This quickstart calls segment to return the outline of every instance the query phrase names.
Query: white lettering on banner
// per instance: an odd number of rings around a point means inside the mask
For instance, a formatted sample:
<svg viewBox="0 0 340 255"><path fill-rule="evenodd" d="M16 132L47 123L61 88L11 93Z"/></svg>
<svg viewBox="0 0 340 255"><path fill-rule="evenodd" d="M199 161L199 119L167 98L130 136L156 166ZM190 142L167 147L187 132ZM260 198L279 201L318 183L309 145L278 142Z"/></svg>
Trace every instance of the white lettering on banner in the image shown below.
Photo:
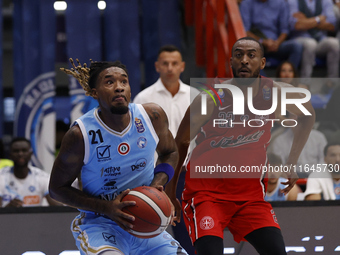
<svg viewBox="0 0 340 255"><path fill-rule="evenodd" d="M53 79L48 79L40 82L37 86L27 93L27 94L24 100L25 105L26 105L31 108L33 108L35 104L41 96L42 95L55 90L54 89Z"/></svg>

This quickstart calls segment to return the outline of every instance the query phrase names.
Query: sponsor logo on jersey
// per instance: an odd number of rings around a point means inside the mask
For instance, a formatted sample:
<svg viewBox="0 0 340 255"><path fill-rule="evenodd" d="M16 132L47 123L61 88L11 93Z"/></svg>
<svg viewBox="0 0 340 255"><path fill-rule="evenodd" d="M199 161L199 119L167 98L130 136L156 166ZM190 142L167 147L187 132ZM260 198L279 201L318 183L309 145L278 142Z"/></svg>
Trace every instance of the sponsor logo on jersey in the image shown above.
<svg viewBox="0 0 340 255"><path fill-rule="evenodd" d="M119 154L123 156L127 155L129 153L130 149L130 145L128 143L124 142L119 144L117 149Z"/></svg>
<svg viewBox="0 0 340 255"><path fill-rule="evenodd" d="M116 241L116 236L113 235L108 233L103 232L102 234L105 241L108 242L112 243L113 244L117 244Z"/></svg>
<svg viewBox="0 0 340 255"><path fill-rule="evenodd" d="M221 111L226 109L230 107L232 105L230 105L223 107L219 106L219 110Z"/></svg>
<svg viewBox="0 0 340 255"><path fill-rule="evenodd" d="M109 242L113 244L116 244L116 239L114 235L107 233L103 232L102 235L105 241Z"/></svg>
<svg viewBox="0 0 340 255"><path fill-rule="evenodd" d="M139 137L137 141L137 146L142 149L146 147L147 143L147 139L144 137Z"/></svg>
<svg viewBox="0 0 340 255"><path fill-rule="evenodd" d="M223 88L222 90L221 88L217 90L217 92L222 102L224 102L224 99L223 99L225 96L225 92L224 94Z"/></svg>
<svg viewBox="0 0 340 255"><path fill-rule="evenodd" d="M212 140L210 143L211 147L216 148L220 147L223 148L240 146L246 144L257 142L258 142L261 137L264 133L265 132L263 129L262 131L258 131L252 134L246 135L247 136L241 135L239 135L235 140L234 136L227 137L223 137L219 140L218 141Z"/></svg>
<svg viewBox="0 0 340 255"><path fill-rule="evenodd" d="M134 165L131 165L131 170L133 171L137 170L135 171L140 171L144 170L145 166L146 166L147 160L144 158L140 159L138 159Z"/></svg>
<svg viewBox="0 0 340 255"><path fill-rule="evenodd" d="M111 166L109 167L104 169L103 167L101 170L101 177L114 176L121 175L120 168L120 166L116 167L115 166Z"/></svg>
<svg viewBox="0 0 340 255"><path fill-rule="evenodd" d="M136 116L135 118L135 122L134 120L137 130L138 133L142 133L146 130L145 129L143 125L142 120L137 118Z"/></svg>
<svg viewBox="0 0 340 255"><path fill-rule="evenodd" d="M272 208L271 212L273 219L276 224L278 224L278 222L277 218L273 209Z"/></svg>
<svg viewBox="0 0 340 255"><path fill-rule="evenodd" d="M202 218L200 222L200 225L201 229L206 230L212 229L214 226L214 221L210 216L206 216Z"/></svg>
<svg viewBox="0 0 340 255"><path fill-rule="evenodd" d="M34 192L36 189L36 187L31 185L32 186L28 186L30 187L28 188L30 192Z"/></svg>
<svg viewBox="0 0 340 255"><path fill-rule="evenodd" d="M40 196L38 195L33 195L31 196L25 196L23 200L24 204L27 205L36 205L40 204Z"/></svg>
<svg viewBox="0 0 340 255"><path fill-rule="evenodd" d="M166 233L164 233L163 236L163 238L168 240L172 240L173 238L170 234Z"/></svg>
<svg viewBox="0 0 340 255"><path fill-rule="evenodd" d="M104 193L99 195L99 198L103 200L110 201L114 200L118 195L115 191L114 193L104 194Z"/></svg>
<svg viewBox="0 0 340 255"><path fill-rule="evenodd" d="M334 191L336 195L340 195L340 187L336 187Z"/></svg>
<svg viewBox="0 0 340 255"><path fill-rule="evenodd" d="M97 157L98 161L106 161L111 159L110 156L110 149L111 145L105 145L103 146L98 146L96 149L97 153Z"/></svg>
<svg viewBox="0 0 340 255"><path fill-rule="evenodd" d="M107 191L108 190L117 189L117 186L115 185L116 183L116 179L106 179L104 180L104 184L102 188L102 189Z"/></svg>
<svg viewBox="0 0 340 255"><path fill-rule="evenodd" d="M271 99L271 94L272 94L271 92L271 88L265 85L262 90L263 94L263 99L267 101Z"/></svg>

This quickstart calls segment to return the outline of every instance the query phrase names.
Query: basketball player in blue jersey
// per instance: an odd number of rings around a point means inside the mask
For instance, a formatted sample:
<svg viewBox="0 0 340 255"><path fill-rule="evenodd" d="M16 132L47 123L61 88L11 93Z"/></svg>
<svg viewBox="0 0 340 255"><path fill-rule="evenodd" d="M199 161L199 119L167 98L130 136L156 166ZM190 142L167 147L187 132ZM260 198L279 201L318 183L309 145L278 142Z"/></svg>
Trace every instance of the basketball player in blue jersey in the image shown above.
<svg viewBox="0 0 340 255"><path fill-rule="evenodd" d="M136 205L133 201L120 201L133 188L144 185L155 187L162 191L165 184L171 179L178 160L178 154L174 139L168 128L168 123L166 115L162 108L153 103L141 105L130 103L131 92L126 67L118 61L114 62L92 62L90 68L81 65L75 66L71 60L74 69L64 71L76 77L88 95L98 100L99 107L90 111L78 119L64 136L60 150L53 167L50 182L50 193L53 198L67 205L78 208L80 215L75 218L71 225L71 229L81 254L116 255L143 254L188 254L166 231L151 239L141 239L128 234L133 228L134 217L122 211L123 207ZM76 189L71 184L79 177L80 189ZM156 167L154 169L154 155L155 149L159 156Z"/></svg>

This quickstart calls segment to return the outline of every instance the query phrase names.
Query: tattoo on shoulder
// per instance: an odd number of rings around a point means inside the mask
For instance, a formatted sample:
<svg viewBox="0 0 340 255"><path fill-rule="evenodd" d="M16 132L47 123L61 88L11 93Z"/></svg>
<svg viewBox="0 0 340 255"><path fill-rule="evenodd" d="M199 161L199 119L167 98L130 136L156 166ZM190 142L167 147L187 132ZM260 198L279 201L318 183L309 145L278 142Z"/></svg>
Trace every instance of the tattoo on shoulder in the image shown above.
<svg viewBox="0 0 340 255"><path fill-rule="evenodd" d="M151 112L148 114L151 120L154 121L152 120L157 120L161 118L159 117L161 117L159 112L158 112L156 108L151 108Z"/></svg>

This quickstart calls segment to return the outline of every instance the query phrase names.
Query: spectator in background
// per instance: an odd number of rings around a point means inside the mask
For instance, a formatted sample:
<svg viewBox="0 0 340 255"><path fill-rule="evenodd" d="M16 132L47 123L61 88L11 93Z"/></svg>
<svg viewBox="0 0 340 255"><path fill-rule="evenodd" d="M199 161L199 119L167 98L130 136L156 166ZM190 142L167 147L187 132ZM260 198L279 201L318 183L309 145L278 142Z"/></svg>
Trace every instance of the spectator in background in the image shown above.
<svg viewBox="0 0 340 255"><path fill-rule="evenodd" d="M159 79L153 84L137 94L133 101L135 104L142 104L152 102L161 106L167 115L169 122L169 128L174 138L177 134L177 130L186 110L190 103L190 86L185 84L180 80L180 76L185 68L185 63L179 50L176 46L170 45L165 45L159 49L157 61L155 63L155 68L159 75Z"/></svg>
<svg viewBox="0 0 340 255"><path fill-rule="evenodd" d="M327 76L332 78L339 76L339 40L333 37L327 36L327 32L335 30L336 19L334 13L332 0L288 0L290 13L291 37L303 44L303 53L301 63L301 77L306 78L311 78L316 56L321 57L327 57Z"/></svg>
<svg viewBox="0 0 340 255"><path fill-rule="evenodd" d="M340 0L333 0L333 5L334 3L333 7L336 20L335 30L333 34L335 34L339 41L340 39L340 29L339 31L340 25Z"/></svg>
<svg viewBox="0 0 340 255"><path fill-rule="evenodd" d="M4 144L2 139L0 139L0 169L7 166L13 166L13 161L9 159L6 159L5 152Z"/></svg>
<svg viewBox="0 0 340 255"><path fill-rule="evenodd" d="M318 130L312 129L310 133L307 141L298 159L297 163L296 170L300 178L307 178L309 173L308 169L315 168L316 164L320 164L324 162L324 155L323 150L327 143L325 135ZM277 136L275 140L272 141L268 150L268 151L280 156L283 164L286 164L289 156L290 149L292 146L295 131L297 130L296 127L287 127L285 131L281 134ZM288 112L287 119L296 119L296 116ZM290 125L287 122L286 125Z"/></svg>
<svg viewBox="0 0 340 255"><path fill-rule="evenodd" d="M240 5L240 10L242 18L247 35L259 41L263 46L265 50L265 57L273 57L282 60L288 60L293 63L296 68L299 66L302 54L303 48L302 44L295 40L286 40L289 33L289 11L288 6L285 0L244 0Z"/></svg>
<svg viewBox="0 0 340 255"><path fill-rule="evenodd" d="M139 104L149 103L151 102L160 105L166 113L169 121L169 128L173 136L175 137L181 121L190 103L190 91L196 92L196 88L190 88L190 86L185 84L180 80L180 76L185 68L185 63L179 50L176 46L170 45L166 45L161 47L158 53L158 58L155 64L155 68L161 77L152 85L137 94L133 102ZM195 251L192 245L184 223L183 221L171 228L173 228L175 239L178 240L188 253L193 255ZM181 194L184 188L185 170L180 174L177 190L177 198L181 201Z"/></svg>
<svg viewBox="0 0 340 255"><path fill-rule="evenodd" d="M49 174L38 168L29 165L32 154L31 142L25 138L18 137L12 140L10 146L10 156L14 163L14 167L5 167L0 172L0 205L3 207L17 207L36 206L40 206L45 196L50 206L51 205L60 205L59 203L50 198L48 189L49 179Z"/></svg>
<svg viewBox="0 0 340 255"><path fill-rule="evenodd" d="M323 120L328 121L335 124L337 129L339 129L340 127L340 116L339 112L340 106L340 86L337 86L334 90L326 106L324 113Z"/></svg>
<svg viewBox="0 0 340 255"><path fill-rule="evenodd" d="M293 63L289 61L282 61L278 67L277 66L276 73L277 81L279 81L287 83L292 85L296 87L300 87L302 88L309 89L308 85L302 84L299 81L298 72L297 74L297 69L295 68Z"/></svg>
<svg viewBox="0 0 340 255"><path fill-rule="evenodd" d="M282 173L274 171L270 172L269 170L268 175L268 180L266 193L265 200L268 201L293 201L297 200L298 193L302 192L301 191L297 185L293 185L295 186L286 194L285 195L282 191L287 185L281 184L287 182L287 179L278 176ZM275 166L279 167L282 165L282 161L280 157L274 154L270 153L267 154L267 155L270 166L276 167Z"/></svg>
<svg viewBox="0 0 340 255"><path fill-rule="evenodd" d="M284 82L292 85L296 87L300 87L302 88L309 89L308 85L302 84L300 82L298 76L297 70L294 66L294 64L289 61L282 61L276 70L276 77L278 82ZM275 122L274 125L273 129L271 130L272 134L271 139L272 143L276 138L276 137L285 131L286 129L279 124L282 120L286 119L286 117L281 115L280 118L280 122Z"/></svg>
<svg viewBox="0 0 340 255"><path fill-rule="evenodd" d="M320 167L318 172L311 173L307 180L305 195L305 200L340 200L340 174L339 170L340 164L340 143L338 142L327 144L324 150L324 161L327 165L327 167L322 163Z"/></svg>

